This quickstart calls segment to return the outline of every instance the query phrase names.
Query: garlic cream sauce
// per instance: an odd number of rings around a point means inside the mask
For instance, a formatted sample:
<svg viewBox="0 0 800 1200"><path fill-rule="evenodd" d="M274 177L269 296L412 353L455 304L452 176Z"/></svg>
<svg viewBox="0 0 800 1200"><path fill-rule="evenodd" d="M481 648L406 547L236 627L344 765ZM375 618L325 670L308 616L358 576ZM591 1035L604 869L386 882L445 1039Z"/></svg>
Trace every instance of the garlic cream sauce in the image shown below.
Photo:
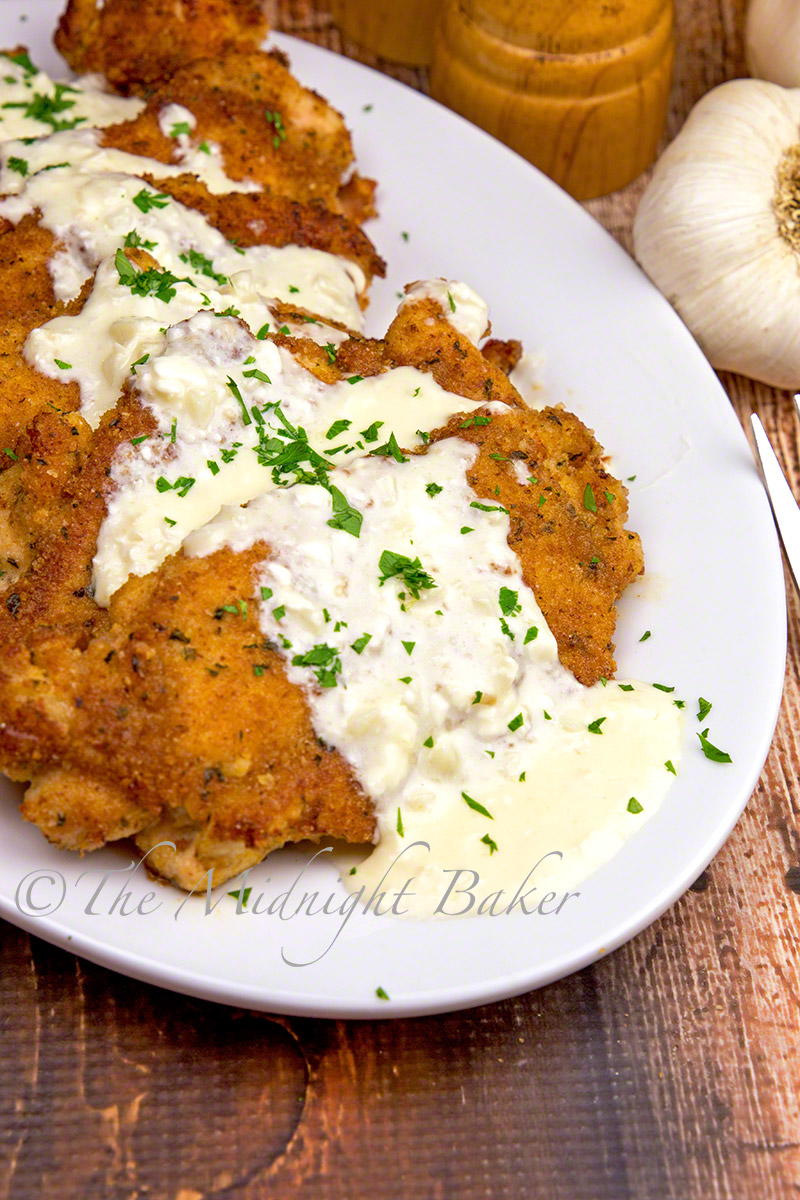
<svg viewBox="0 0 800 1200"><path fill-rule="evenodd" d="M52 320L29 335L25 357L43 374L79 383L82 415L94 427L128 381L157 428L118 449L112 465L112 488L93 563L94 599L104 606L128 577L154 571L170 554L206 555L226 546L237 552L265 541L271 550L255 581L260 626L307 697L316 733L343 755L376 808L377 845L344 881L351 888L403 889L411 915L433 915L455 872L475 873L482 895L515 886L535 866L537 885L552 892L573 886L610 857L658 809L680 757L681 717L669 694L649 684L623 681L582 687L559 662L556 642L508 544L509 515L479 499L466 481L476 448L454 436L416 456L400 452L425 446L430 431L478 407L410 366L325 385L267 336L277 323L269 303L284 299L319 314L323 321L288 328L328 346L331 357L345 336L325 319L359 330L365 278L355 263L300 246L236 248L204 219L143 180L191 170L216 191L250 188L226 179L219 147L197 142L192 112L170 104L159 115L161 130L177 144L172 166L101 147L96 128L137 115L142 102L107 95L97 79L57 86L23 60L7 60L0 128L0 214L15 223L32 212L60 243L49 264L57 298L69 301L93 280L81 312ZM404 302L433 298L460 334L477 343L488 330L488 307L465 283L435 279L412 285ZM147 287L119 250L126 244L148 251L158 264Z"/></svg>

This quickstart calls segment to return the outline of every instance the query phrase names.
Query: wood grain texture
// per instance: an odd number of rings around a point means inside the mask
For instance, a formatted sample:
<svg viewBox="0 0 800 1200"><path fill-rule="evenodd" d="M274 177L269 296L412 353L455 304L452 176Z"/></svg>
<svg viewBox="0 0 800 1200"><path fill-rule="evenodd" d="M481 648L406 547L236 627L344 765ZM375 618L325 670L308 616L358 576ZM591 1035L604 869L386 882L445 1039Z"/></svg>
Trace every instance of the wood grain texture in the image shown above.
<svg viewBox="0 0 800 1200"><path fill-rule="evenodd" d="M800 841L797 792L800 761L800 607L791 595L786 693L774 745L754 797L729 842L696 884L662 920L604 961L543 991L468 1013L409 1021L354 1024L274 1018L207 1005L123 979L1 925L0 1199L35 1200L57 1195L73 1200L307 1200L451 1200L512 1200L783 1200L800 1194L800 976ZM674 136L691 104L709 87L742 71L741 6L731 0L678 0L679 42L669 130ZM728 375L722 379L741 417L757 409L800 489L798 430L785 395ZM303 0L281 0L275 24L336 49L343 48L326 15ZM588 207L627 246L631 219L642 182ZM415 70L395 69L391 73L419 87L426 81Z"/></svg>

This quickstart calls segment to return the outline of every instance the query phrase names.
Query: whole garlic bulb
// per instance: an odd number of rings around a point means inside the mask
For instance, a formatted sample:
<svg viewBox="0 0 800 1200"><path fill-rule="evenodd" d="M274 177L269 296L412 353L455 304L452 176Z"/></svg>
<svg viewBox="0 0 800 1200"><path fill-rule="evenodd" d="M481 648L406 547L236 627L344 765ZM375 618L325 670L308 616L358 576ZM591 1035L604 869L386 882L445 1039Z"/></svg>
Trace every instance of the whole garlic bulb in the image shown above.
<svg viewBox="0 0 800 1200"><path fill-rule="evenodd" d="M752 76L786 86L800 86L800 7L795 0L751 0L747 14L745 33L745 41L748 70Z"/></svg>
<svg viewBox="0 0 800 1200"><path fill-rule="evenodd" d="M660 159L640 203L634 224L634 252L640 264L677 310L714 366L743 374L781 388L800 389L800 89L786 89L760 80L735 80L713 89L695 106L681 132Z"/></svg>

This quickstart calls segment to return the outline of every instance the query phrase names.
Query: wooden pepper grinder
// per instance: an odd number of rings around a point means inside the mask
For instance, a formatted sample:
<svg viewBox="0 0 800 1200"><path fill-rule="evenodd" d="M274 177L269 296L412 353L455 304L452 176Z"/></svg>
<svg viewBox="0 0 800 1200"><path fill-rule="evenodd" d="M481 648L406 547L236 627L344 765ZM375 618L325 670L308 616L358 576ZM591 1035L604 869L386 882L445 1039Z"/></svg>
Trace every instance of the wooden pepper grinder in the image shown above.
<svg viewBox="0 0 800 1200"><path fill-rule="evenodd" d="M434 45L430 88L434 97L489 131L543 170L578 199L588 199L621 188L643 171L656 157L665 120L673 59L673 0L446 0Z"/></svg>
<svg viewBox="0 0 800 1200"><path fill-rule="evenodd" d="M431 60L435 26L441 10L441 0L328 0L332 17L343 34L374 55L407 65L418 66L428 65Z"/></svg>

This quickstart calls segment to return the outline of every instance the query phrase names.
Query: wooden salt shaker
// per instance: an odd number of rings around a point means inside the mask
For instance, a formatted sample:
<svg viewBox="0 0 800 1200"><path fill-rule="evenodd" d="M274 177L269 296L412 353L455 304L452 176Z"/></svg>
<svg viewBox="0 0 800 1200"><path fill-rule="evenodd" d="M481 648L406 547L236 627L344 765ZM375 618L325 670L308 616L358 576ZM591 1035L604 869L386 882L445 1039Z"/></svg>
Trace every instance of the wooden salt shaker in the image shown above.
<svg viewBox="0 0 800 1200"><path fill-rule="evenodd" d="M489 131L543 170L578 199L588 199L623 187L654 161L664 127L673 60L673 0L499 0L446 0L434 47L430 89L434 97Z"/></svg>
<svg viewBox="0 0 800 1200"><path fill-rule="evenodd" d="M428 65L431 60L435 26L441 10L441 0L329 0L329 5L334 21L344 35L377 56L412 66Z"/></svg>

